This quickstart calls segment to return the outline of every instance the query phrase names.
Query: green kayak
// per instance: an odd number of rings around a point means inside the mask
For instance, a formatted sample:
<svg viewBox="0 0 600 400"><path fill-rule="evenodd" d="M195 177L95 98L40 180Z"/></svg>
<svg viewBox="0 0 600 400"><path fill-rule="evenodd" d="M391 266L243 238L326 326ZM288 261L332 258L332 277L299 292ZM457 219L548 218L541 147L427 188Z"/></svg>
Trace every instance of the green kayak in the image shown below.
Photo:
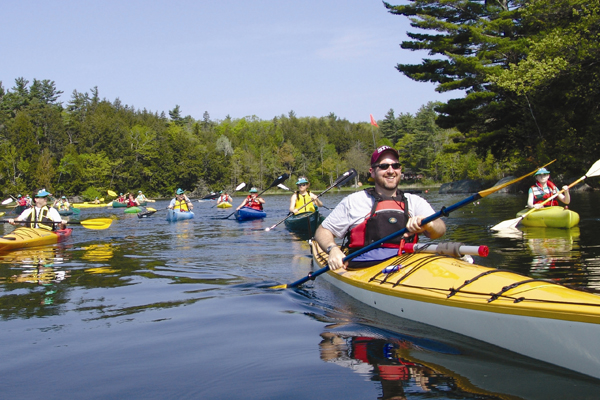
<svg viewBox="0 0 600 400"><path fill-rule="evenodd" d="M140 207L135 206L133 207L129 207L124 210L124 213L138 213L142 211L143 209Z"/></svg>
<svg viewBox="0 0 600 400"><path fill-rule="evenodd" d="M313 212L309 212L301 213L291 216L285 220L285 225L288 230L295 232L310 233L314 233L316 229L325 218L319 214L319 211L315 211Z"/></svg>

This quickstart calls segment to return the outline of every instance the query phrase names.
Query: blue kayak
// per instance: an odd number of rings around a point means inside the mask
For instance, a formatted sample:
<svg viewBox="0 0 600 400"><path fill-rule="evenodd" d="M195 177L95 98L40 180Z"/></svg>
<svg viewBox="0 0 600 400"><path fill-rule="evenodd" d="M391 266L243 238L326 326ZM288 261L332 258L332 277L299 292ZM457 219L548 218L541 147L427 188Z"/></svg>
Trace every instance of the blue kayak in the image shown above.
<svg viewBox="0 0 600 400"><path fill-rule="evenodd" d="M178 211L169 209L167 213L167 217L166 220L172 222L178 221L181 220L190 219L194 218L194 213L190 211Z"/></svg>
<svg viewBox="0 0 600 400"><path fill-rule="evenodd" d="M251 220L256 219L261 219L266 217L267 213L261 210L258 210L247 207L244 207L239 210L235 212L235 218L239 221Z"/></svg>

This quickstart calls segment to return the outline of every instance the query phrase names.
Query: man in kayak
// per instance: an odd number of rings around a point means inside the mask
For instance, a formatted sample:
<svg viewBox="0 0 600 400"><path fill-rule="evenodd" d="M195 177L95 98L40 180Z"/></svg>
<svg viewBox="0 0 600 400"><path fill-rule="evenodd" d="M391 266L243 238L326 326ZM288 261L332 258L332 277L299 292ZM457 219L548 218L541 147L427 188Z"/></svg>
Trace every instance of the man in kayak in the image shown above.
<svg viewBox="0 0 600 400"><path fill-rule="evenodd" d="M242 207L246 206L253 209L259 210L263 211L263 205L266 201L262 198L257 196L258 191L256 187L252 187L249 192L250 193L244 200L241 205L236 208L236 210L240 210Z"/></svg>
<svg viewBox="0 0 600 400"><path fill-rule="evenodd" d="M404 236L392 239L390 243L386 243L355 258L351 266L369 266L399 254L405 242L413 242L417 240L417 234L423 234L433 240L444 235L446 230L445 224L440 218L421 226L421 221L435 212L426 200L418 196L402 192L398 187L401 177L401 165L398 160L398 151L388 146L383 146L372 152L370 173L375 183L375 187L359 191L348 196L342 200L324 221L315 233L315 239L321 248L329 254L328 265L333 270L349 265L343 262L345 254L333 239L344 238L344 246L353 252L406 227L408 231Z"/></svg>
<svg viewBox="0 0 600 400"><path fill-rule="evenodd" d="M222 203L227 202L231 203L232 201L232 197L225 191L223 191L217 200L217 205Z"/></svg>
<svg viewBox="0 0 600 400"><path fill-rule="evenodd" d="M51 194L44 189L40 189L35 196L35 206L27 209L20 214L16 219L9 219L8 222L13 225L17 225L16 221L29 221L29 227L34 228L39 228L53 231L59 229L66 229L66 221L63 221L62 218L56 209L52 207L48 207L47 202L48 198Z"/></svg>
<svg viewBox="0 0 600 400"><path fill-rule="evenodd" d="M176 198L172 199L168 207L170 209L178 211L192 211L193 205L189 198L185 195L185 191L180 188L178 188L176 192Z"/></svg>
<svg viewBox="0 0 600 400"><path fill-rule="evenodd" d="M536 179L537 183L529 188L527 207L532 208L537 208L553 206L558 206L559 204L556 199L557 198L565 204L570 204L570 195L568 186L563 186L564 193L559 194L556 198L547 203L542 205L543 202L550 197L559 192L558 188L550 181L549 182L550 171L545 168L541 168L533 175Z"/></svg>
<svg viewBox="0 0 600 400"><path fill-rule="evenodd" d="M316 211L315 204L318 208L318 206L322 206L322 202L318 198L318 196L310 192L309 187L309 180L305 177L300 177L296 183L298 190L291 196L290 203L289 211L294 214L302 213L307 212L312 212Z"/></svg>

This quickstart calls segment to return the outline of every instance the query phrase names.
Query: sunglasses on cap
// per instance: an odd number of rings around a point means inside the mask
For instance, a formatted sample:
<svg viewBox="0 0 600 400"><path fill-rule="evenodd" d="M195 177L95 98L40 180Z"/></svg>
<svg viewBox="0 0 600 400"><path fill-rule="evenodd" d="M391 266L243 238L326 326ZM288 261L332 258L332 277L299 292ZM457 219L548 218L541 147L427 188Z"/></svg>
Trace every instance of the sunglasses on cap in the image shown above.
<svg viewBox="0 0 600 400"><path fill-rule="evenodd" d="M383 163L379 164L373 165L373 168L379 168L383 170L387 170L390 166L395 170L401 169L401 164L399 163Z"/></svg>

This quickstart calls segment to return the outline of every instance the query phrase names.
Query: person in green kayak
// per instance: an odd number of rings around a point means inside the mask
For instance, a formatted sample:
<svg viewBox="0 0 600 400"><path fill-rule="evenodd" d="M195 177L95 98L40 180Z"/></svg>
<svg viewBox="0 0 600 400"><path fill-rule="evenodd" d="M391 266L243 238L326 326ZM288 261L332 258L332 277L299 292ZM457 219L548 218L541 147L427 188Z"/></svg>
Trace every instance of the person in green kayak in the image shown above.
<svg viewBox="0 0 600 400"><path fill-rule="evenodd" d="M27 221L29 222L28 226L32 228L39 228L49 230L65 229L67 221L63 221L62 218L56 209L47 205L48 197L52 195L44 189L39 190L35 196L35 206L27 209L20 214L16 219L9 219L8 222L13 225L17 225L17 221Z"/></svg>
<svg viewBox="0 0 600 400"><path fill-rule="evenodd" d="M296 183L298 190L291 196L290 203L289 211L294 214L297 214L307 212L312 212L316 211L315 205L318 207L323 205L322 203L314 193L310 192L309 187L310 183L306 177L300 177Z"/></svg>
<svg viewBox="0 0 600 400"><path fill-rule="evenodd" d="M189 198L185 195L185 191L180 188L177 188L176 195L174 199L172 199L168 207L170 209L178 211L193 211L193 205Z"/></svg>
<svg viewBox="0 0 600 400"><path fill-rule="evenodd" d="M147 198L146 197L142 192L140 189L138 192L137 198L136 196L136 201L140 204L147 202Z"/></svg>
<svg viewBox="0 0 600 400"><path fill-rule="evenodd" d="M421 226L421 220L435 213L430 204L424 199L416 195L401 192L398 188L401 177L401 168L398 151L388 146L381 146L372 153L370 174L374 181L375 186L352 194L343 199L320 225L315 234L315 239L319 245L329 255L328 264L332 270L341 268L370 266L400 254L405 243L416 242L420 233L432 239L437 239L446 233L446 225L440 218ZM345 238L345 246L351 253L404 228L408 231L403 237L396 237L378 247L358 256L348 263L343 260L346 255L334 240L336 238Z"/></svg>
<svg viewBox="0 0 600 400"><path fill-rule="evenodd" d="M59 210L69 210L70 206L70 204L67 199L66 196L62 196L61 198L56 200L53 205L53 207Z"/></svg>
<svg viewBox="0 0 600 400"><path fill-rule="evenodd" d="M531 186L528 192L527 208L539 208L559 205L557 198L565 204L569 204L570 202L569 186L563 186L564 193L561 193L550 201L542 205L544 201L559 192L558 188L549 180L550 176L550 171L545 168L541 168L533 175L537 181L535 185Z"/></svg>

